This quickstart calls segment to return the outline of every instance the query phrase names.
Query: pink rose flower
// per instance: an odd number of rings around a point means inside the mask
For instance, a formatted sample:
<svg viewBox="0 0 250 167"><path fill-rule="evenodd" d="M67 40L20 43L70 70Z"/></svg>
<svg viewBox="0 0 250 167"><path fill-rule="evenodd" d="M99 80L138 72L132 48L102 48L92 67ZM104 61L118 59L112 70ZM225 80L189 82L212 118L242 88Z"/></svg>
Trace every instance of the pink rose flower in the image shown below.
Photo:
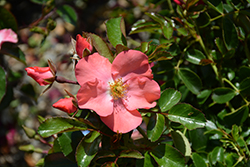
<svg viewBox="0 0 250 167"><path fill-rule="evenodd" d="M119 133L126 133L134 129L141 124L142 118L137 108L143 108L148 109L153 107L157 104L154 101L160 98L160 87L153 79L152 71L148 62L148 58L143 52L132 50L120 52L111 64L108 59L95 53L80 60L76 66L75 72L77 80L81 87L77 93L78 107L94 110L99 115L101 119L109 128L115 132L119 131Z"/></svg>
<svg viewBox="0 0 250 167"><path fill-rule="evenodd" d="M77 109L77 107L73 104L72 100L74 100L74 98L72 97L67 98L61 99L52 105L53 107L61 110L70 114L71 113L75 112Z"/></svg>
<svg viewBox="0 0 250 167"><path fill-rule="evenodd" d="M4 29L0 30L0 50L1 48L2 43L6 42L17 43L18 41L17 34L13 31L10 29Z"/></svg>
<svg viewBox="0 0 250 167"><path fill-rule="evenodd" d="M87 49L91 52L93 48L92 48L91 44L87 41L87 38L83 38L82 36L78 34L76 38L76 47L75 45L77 54L81 59L82 57L82 56L84 49Z"/></svg>
<svg viewBox="0 0 250 167"><path fill-rule="evenodd" d="M54 81L54 76L51 71L49 67L39 67L36 66L32 67L28 67L24 69L27 71L27 75L33 78L39 85L44 86L50 84Z"/></svg>

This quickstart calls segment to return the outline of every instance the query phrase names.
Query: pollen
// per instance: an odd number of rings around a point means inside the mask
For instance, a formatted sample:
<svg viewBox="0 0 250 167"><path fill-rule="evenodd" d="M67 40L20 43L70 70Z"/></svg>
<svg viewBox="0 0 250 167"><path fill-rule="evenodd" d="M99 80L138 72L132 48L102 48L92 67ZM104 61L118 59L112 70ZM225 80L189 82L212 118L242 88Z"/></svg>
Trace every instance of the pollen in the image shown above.
<svg viewBox="0 0 250 167"><path fill-rule="evenodd" d="M128 84L124 84L122 81L122 78L120 78L116 80L112 83L109 82L110 89L110 93L114 100L119 100L117 99L124 98L126 96Z"/></svg>

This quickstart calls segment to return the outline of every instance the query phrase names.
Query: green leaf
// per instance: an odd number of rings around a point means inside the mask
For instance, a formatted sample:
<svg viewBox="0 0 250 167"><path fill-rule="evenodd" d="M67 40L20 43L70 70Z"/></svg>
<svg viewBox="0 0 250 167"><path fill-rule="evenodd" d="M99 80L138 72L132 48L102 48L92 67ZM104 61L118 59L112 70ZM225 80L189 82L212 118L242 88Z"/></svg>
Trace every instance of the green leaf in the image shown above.
<svg viewBox="0 0 250 167"><path fill-rule="evenodd" d="M202 83L201 80L198 75L189 69L180 68L178 71L178 74L181 79L189 90L194 94L199 94L202 87Z"/></svg>
<svg viewBox="0 0 250 167"><path fill-rule="evenodd" d="M196 129L189 131L189 135L190 143L192 143L192 149L196 150L197 151L205 151L208 146L209 146L208 144L209 140L209 136L203 133L207 132L208 131L204 128L199 128L197 129Z"/></svg>
<svg viewBox="0 0 250 167"><path fill-rule="evenodd" d="M140 20L135 23L134 24L132 27L130 32L129 35L141 32L146 32L144 31L155 33L156 30L160 30L161 28L162 27L158 24L155 24L155 22L148 22L144 20Z"/></svg>
<svg viewBox="0 0 250 167"><path fill-rule="evenodd" d="M2 53L12 57L25 64L26 66L26 62L25 55L22 51L16 44L10 43L4 43L3 42L2 47L0 51L0 53Z"/></svg>
<svg viewBox="0 0 250 167"><path fill-rule="evenodd" d="M227 51L226 47L222 39L220 38L216 38L215 41L215 43L219 50L221 54L225 54Z"/></svg>
<svg viewBox="0 0 250 167"><path fill-rule="evenodd" d="M164 167L184 167L185 165L185 160L182 154L174 148L172 146L165 144L167 145L160 145L155 148L150 154L155 160L159 166Z"/></svg>
<svg viewBox="0 0 250 167"><path fill-rule="evenodd" d="M234 24L229 18L225 17L224 16L222 24L223 32L222 30L223 39L225 43L226 48L229 50L234 49L232 48L236 49L238 45L239 41L238 39L238 35Z"/></svg>
<svg viewBox="0 0 250 167"><path fill-rule="evenodd" d="M124 24L123 18L122 17L118 17L118 18L109 19L106 23L107 33L108 38L111 44L115 47L119 44L124 45L126 45L126 41L124 35L123 35L121 27L123 27L125 26L121 24Z"/></svg>
<svg viewBox="0 0 250 167"><path fill-rule="evenodd" d="M203 113L196 109L191 106L192 105L186 104L177 104L177 105L171 108L168 115L169 120L174 121L172 122L177 122L185 126L190 130L197 128L200 128L205 126L206 124L206 120Z"/></svg>
<svg viewBox="0 0 250 167"><path fill-rule="evenodd" d="M70 23L75 26L77 25L77 15L75 11L71 6L67 5L61 5L63 6L59 6L56 11L60 17L61 16L66 22Z"/></svg>
<svg viewBox="0 0 250 167"><path fill-rule="evenodd" d="M221 0L208 0L207 3L208 1L208 5L221 14L223 14L223 4Z"/></svg>
<svg viewBox="0 0 250 167"><path fill-rule="evenodd" d="M107 44L107 43L104 42L102 38L97 35L90 33L88 33L84 32L84 34L85 36L90 38L92 42L93 45L100 55L105 57L109 59L109 60L111 63L114 59L113 55Z"/></svg>
<svg viewBox="0 0 250 167"><path fill-rule="evenodd" d="M204 160L199 154L195 153L192 154L192 159L194 163L194 166L197 167L207 167L207 166Z"/></svg>
<svg viewBox="0 0 250 167"><path fill-rule="evenodd" d="M201 60L206 58L202 52L198 50L194 49L191 49L186 52L185 53L186 60L194 64L199 65Z"/></svg>
<svg viewBox="0 0 250 167"><path fill-rule="evenodd" d="M99 148L99 144L101 141L101 136L99 136L91 143L89 143L85 142L85 138L80 142L77 148L76 155L77 164L81 167L88 167L93 159L97 153Z"/></svg>
<svg viewBox="0 0 250 167"><path fill-rule="evenodd" d="M43 4L47 4L45 3L49 1L50 0L31 0L32 2L43 5Z"/></svg>
<svg viewBox="0 0 250 167"><path fill-rule="evenodd" d="M227 102L233 99L236 94L234 90L230 88L226 88L222 87L220 88L215 88L213 91L212 95L212 99L217 103L222 104Z"/></svg>
<svg viewBox="0 0 250 167"><path fill-rule="evenodd" d="M7 89L6 85L7 81L6 74L3 68L0 66L0 102L1 102L3 98L6 93L6 87Z"/></svg>
<svg viewBox="0 0 250 167"><path fill-rule="evenodd" d="M161 114L156 114L156 119L153 117L151 117L149 124L148 122L147 132L148 138L153 142L159 139L163 132L165 123L165 117Z"/></svg>
<svg viewBox="0 0 250 167"><path fill-rule="evenodd" d="M203 104L205 102L212 92L212 90L206 90L208 89L201 91L201 93L197 95L197 100L199 104Z"/></svg>
<svg viewBox="0 0 250 167"><path fill-rule="evenodd" d="M224 149L222 147L218 147L218 146L214 148L212 152L209 153L209 160L211 164L215 165L217 161L218 162L223 162L224 160Z"/></svg>
<svg viewBox="0 0 250 167"><path fill-rule="evenodd" d="M188 162L189 158L190 157L192 152L190 144L187 138L181 131L177 130L175 131L171 131L171 135L175 146L185 157L186 158L186 162Z"/></svg>
<svg viewBox="0 0 250 167"><path fill-rule="evenodd" d="M18 28L17 22L14 16L6 9L0 6L0 29L9 28L10 28L14 31L17 32Z"/></svg>
<svg viewBox="0 0 250 167"><path fill-rule="evenodd" d="M247 78L250 77L250 67L245 66L241 66L239 70L239 77L241 81L242 81Z"/></svg>
<svg viewBox="0 0 250 167"><path fill-rule="evenodd" d="M51 153L53 154L49 154L45 156L44 163L44 167L77 167L77 164L74 162L65 157L62 153Z"/></svg>
<svg viewBox="0 0 250 167"><path fill-rule="evenodd" d="M247 78L245 78L241 83L240 81L240 86L239 91L240 89L240 94L244 96L249 96L250 94L250 77Z"/></svg>
<svg viewBox="0 0 250 167"><path fill-rule="evenodd" d="M49 118L44 121L39 127L38 129L38 133L43 137L48 137L54 134L61 133L67 131L71 131L86 130L87 128L87 126L83 123L73 118L55 117L51 118Z"/></svg>
<svg viewBox="0 0 250 167"><path fill-rule="evenodd" d="M208 13L207 12L204 12L200 13L198 18L196 20L197 25L201 28L203 28L209 25L210 23L210 17Z"/></svg>
<svg viewBox="0 0 250 167"><path fill-rule="evenodd" d="M164 90L161 94L161 96L159 100L158 104L162 112L164 112L168 110L178 103L180 101L181 97L181 93L179 91L172 89L168 89Z"/></svg>
<svg viewBox="0 0 250 167"><path fill-rule="evenodd" d="M248 117L249 112L249 108L246 106L244 106L240 108L233 112L229 113L224 116L224 120L227 124L231 125L235 124L240 126L241 125L243 124Z"/></svg>
<svg viewBox="0 0 250 167"><path fill-rule="evenodd" d="M100 133L97 131L93 131L89 133L88 133L84 140L86 143L90 143L94 142L95 139L100 136Z"/></svg>
<svg viewBox="0 0 250 167"><path fill-rule="evenodd" d="M140 152L136 150L124 150L120 153L119 158L130 158L143 159L144 158Z"/></svg>

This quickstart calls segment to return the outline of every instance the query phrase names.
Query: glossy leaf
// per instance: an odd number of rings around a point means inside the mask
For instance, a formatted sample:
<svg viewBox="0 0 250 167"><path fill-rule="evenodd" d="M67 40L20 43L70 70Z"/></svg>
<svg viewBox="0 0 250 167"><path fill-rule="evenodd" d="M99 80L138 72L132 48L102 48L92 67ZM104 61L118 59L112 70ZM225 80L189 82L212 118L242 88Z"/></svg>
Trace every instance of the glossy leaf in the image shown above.
<svg viewBox="0 0 250 167"><path fill-rule="evenodd" d="M143 159L144 157L143 156L139 151L135 150L124 150L120 153L119 158L130 158Z"/></svg>
<svg viewBox="0 0 250 167"><path fill-rule="evenodd" d="M212 90L205 90L201 91L201 93L197 95L197 100L199 104L201 104L205 103L205 102L208 98L212 92Z"/></svg>
<svg viewBox="0 0 250 167"><path fill-rule="evenodd" d="M209 146L208 144L209 140L209 136L203 133L207 132L206 131L206 130L205 128L200 128L196 129L189 131L189 135L190 143L192 143L192 149L194 149L196 151L205 151L208 146Z"/></svg>
<svg viewBox="0 0 250 167"><path fill-rule="evenodd" d="M207 167L207 166L203 158L197 153L193 153L192 155L192 159L194 163L194 166L197 167Z"/></svg>
<svg viewBox="0 0 250 167"><path fill-rule="evenodd" d="M172 89L168 89L164 90L161 94L161 96L158 102L158 104L162 112L164 112L168 110L178 103L180 101L181 97L181 93L179 91Z"/></svg>
<svg viewBox="0 0 250 167"><path fill-rule="evenodd" d="M149 22L144 20L140 20L138 21L133 25L129 34L129 35L141 32L155 32L157 30L161 29L161 26L158 24L153 23L155 22Z"/></svg>
<svg viewBox="0 0 250 167"><path fill-rule="evenodd" d="M163 133L165 122L165 117L161 114L156 114L156 118L152 117L151 118L147 128L147 134L149 139L153 142L159 139L162 133Z"/></svg>
<svg viewBox="0 0 250 167"><path fill-rule="evenodd" d="M6 74L3 68L0 66L0 102L1 102L6 92L6 86L7 82L6 84L7 81Z"/></svg>
<svg viewBox="0 0 250 167"><path fill-rule="evenodd" d="M124 27L124 22L122 17L118 17L118 18L109 19L106 23L107 31L107 35L109 40L111 44L115 47L119 44L123 45L127 45L126 44L125 38L122 32L122 28L120 27Z"/></svg>
<svg viewBox="0 0 250 167"><path fill-rule="evenodd" d="M39 127L38 129L38 133L43 137L48 137L55 134L60 133L67 131L73 131L82 130L86 130L87 128L87 126L83 123L73 118L55 117L51 118L49 118L44 121Z"/></svg>
<svg viewBox="0 0 250 167"><path fill-rule="evenodd" d="M217 88L213 90L212 97L213 100L217 103L222 104L227 102L233 99L236 94L234 90L230 88L226 88L222 87L221 88Z"/></svg>
<svg viewBox="0 0 250 167"><path fill-rule="evenodd" d="M185 160L182 154L174 148L172 146L165 144L167 145L160 145L155 148L150 154L155 160L159 166L166 167L171 167L169 166L178 167L184 167L185 165Z"/></svg>
<svg viewBox="0 0 250 167"><path fill-rule="evenodd" d="M235 124L238 125L242 125L248 117L249 112L249 108L246 106L244 106L240 108L233 112L229 113L224 116L224 120L225 120L227 124L231 125Z"/></svg>
<svg viewBox="0 0 250 167"><path fill-rule="evenodd" d="M168 116L169 120L174 121L172 122L177 122L185 126L190 130L197 128L200 128L205 126L206 122L206 120L203 113L196 109L191 106L192 105L186 104L178 104L170 109Z"/></svg>
<svg viewBox="0 0 250 167"><path fill-rule="evenodd" d="M206 58L202 52L198 50L194 49L190 49L192 50L189 50L186 52L185 53L186 60L194 64L199 65L201 60Z"/></svg>
<svg viewBox="0 0 250 167"><path fill-rule="evenodd" d="M59 15L67 22L70 23L75 26L77 25L77 15L75 11L71 6L67 5L61 5L63 6L59 6L56 11L58 14Z"/></svg>
<svg viewBox="0 0 250 167"><path fill-rule="evenodd" d="M174 144L174 145L185 157L186 159L186 163L189 160L189 156L190 158L192 152L190 144L187 138L181 131L177 130L176 131L172 131L171 134Z"/></svg>
<svg viewBox="0 0 250 167"><path fill-rule="evenodd" d="M239 42L238 37L238 35L234 24L229 18L225 17L223 19L223 27L222 25L223 30L222 35L223 35L223 39L228 50L230 50L234 48L235 50L237 47Z"/></svg>
<svg viewBox="0 0 250 167"><path fill-rule="evenodd" d="M91 143L87 143L83 137L83 139L79 144L77 148L76 155L76 159L78 166L83 167L88 167L93 159L97 153L99 148L99 144L101 140L101 137L99 136Z"/></svg>
<svg viewBox="0 0 250 167"><path fill-rule="evenodd" d="M222 147L215 147L212 152L209 153L209 160L211 164L215 165L217 161L218 162L223 162L224 158L224 154L223 150L224 151Z"/></svg>
<svg viewBox="0 0 250 167"><path fill-rule="evenodd" d="M189 90L194 94L199 94L202 87L201 79L200 79L198 75L189 69L180 68L178 71L179 76Z"/></svg>
<svg viewBox="0 0 250 167"><path fill-rule="evenodd" d="M90 38L91 40L93 45L100 55L101 55L109 59L109 60L111 63L114 59L113 55L107 44L104 42L102 38L97 35L90 33L88 33L84 32L84 34L85 36Z"/></svg>

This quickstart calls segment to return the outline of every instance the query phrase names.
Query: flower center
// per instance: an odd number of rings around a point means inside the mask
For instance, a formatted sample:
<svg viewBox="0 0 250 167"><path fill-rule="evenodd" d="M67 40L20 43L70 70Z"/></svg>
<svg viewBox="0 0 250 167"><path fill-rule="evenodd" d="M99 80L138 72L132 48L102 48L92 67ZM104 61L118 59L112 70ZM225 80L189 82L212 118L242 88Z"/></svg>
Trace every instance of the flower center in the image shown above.
<svg viewBox="0 0 250 167"><path fill-rule="evenodd" d="M120 78L116 80L112 83L109 82L110 89L110 93L114 100L116 100L120 98L123 98L125 95L126 94L128 85L127 84L123 84L122 79L123 78Z"/></svg>

